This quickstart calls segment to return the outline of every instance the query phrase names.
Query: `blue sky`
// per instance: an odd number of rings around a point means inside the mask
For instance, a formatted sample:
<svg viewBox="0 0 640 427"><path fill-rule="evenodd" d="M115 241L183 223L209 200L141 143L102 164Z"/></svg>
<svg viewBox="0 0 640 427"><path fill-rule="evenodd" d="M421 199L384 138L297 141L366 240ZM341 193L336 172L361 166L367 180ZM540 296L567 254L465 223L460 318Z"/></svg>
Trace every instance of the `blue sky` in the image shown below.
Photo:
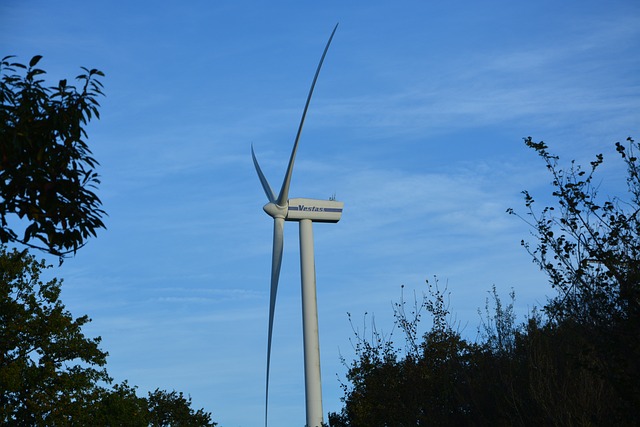
<svg viewBox="0 0 640 427"><path fill-rule="evenodd" d="M327 198L334 195L346 205L341 222L314 226L325 413L341 409L339 380L346 374L339 357L353 357L348 311L362 329L364 312L374 313L378 329L391 332L393 304L404 284L408 293L425 291L424 281L436 275L451 293L451 308L464 335L475 338L478 312L493 284L504 298L513 286L521 316L553 292L519 243L530 235L526 224L504 212L509 206L524 211L520 190L528 189L542 202L548 199L550 180L540 160L521 142L525 135L544 140L566 161L573 158L586 163L601 151L606 154L602 187L615 193L625 189L611 144L632 135L640 139L640 3L629 1L342 2L118 1L104 2L5 0L0 6L0 55L15 54L24 62L38 53L51 81L77 75L80 65L105 71L102 119L90 125L89 140L101 167L100 196L109 215L106 230L54 273L65 280L63 299L74 315L88 314L94 319L86 333L102 336L110 372L117 382L127 379L145 391L158 387L191 393L195 407L205 407L223 427L255 426L262 424L272 221L261 209L266 201L249 154L252 142L271 186L279 189L314 70L334 24L340 24L319 79L302 136L290 192L291 197ZM272 355L270 420L273 425L299 427L305 423L297 224L287 223Z"/></svg>

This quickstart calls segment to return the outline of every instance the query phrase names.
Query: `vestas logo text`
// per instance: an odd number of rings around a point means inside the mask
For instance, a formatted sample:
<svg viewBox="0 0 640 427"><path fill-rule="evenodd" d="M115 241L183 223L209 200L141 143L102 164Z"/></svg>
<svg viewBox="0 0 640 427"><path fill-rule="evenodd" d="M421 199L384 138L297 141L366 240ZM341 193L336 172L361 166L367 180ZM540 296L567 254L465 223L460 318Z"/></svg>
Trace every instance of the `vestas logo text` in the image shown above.
<svg viewBox="0 0 640 427"><path fill-rule="evenodd" d="M298 205L297 209L298 211L315 212L323 212L325 211L324 207Z"/></svg>

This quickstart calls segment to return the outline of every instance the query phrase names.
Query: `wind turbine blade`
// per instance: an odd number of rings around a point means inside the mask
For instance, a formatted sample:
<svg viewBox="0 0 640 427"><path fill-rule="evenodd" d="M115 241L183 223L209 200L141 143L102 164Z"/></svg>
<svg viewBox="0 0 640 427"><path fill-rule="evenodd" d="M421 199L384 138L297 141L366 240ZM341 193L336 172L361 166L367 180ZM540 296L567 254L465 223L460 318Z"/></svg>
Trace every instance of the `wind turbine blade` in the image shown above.
<svg viewBox="0 0 640 427"><path fill-rule="evenodd" d="M277 291L283 252L283 240L284 218L276 217L274 220L274 233L273 240L272 263L271 285L270 296L269 318L268 331L267 356L266 381L265 406L265 427L267 426L268 414L269 379L270 375L270 364L273 326Z"/></svg>
<svg viewBox="0 0 640 427"><path fill-rule="evenodd" d="M293 167L299 141L309 105L315 86L317 80L324 60L334 35L339 24L336 24L327 43L321 58L314 77L306 102L299 126L287 170L276 204L280 206L285 206L285 203L288 198L288 195Z"/></svg>
<svg viewBox="0 0 640 427"><path fill-rule="evenodd" d="M253 143L251 146L251 151L254 165L258 174L260 181L267 196L269 200L269 202L273 203L277 200L270 186L259 165L253 148Z"/></svg>

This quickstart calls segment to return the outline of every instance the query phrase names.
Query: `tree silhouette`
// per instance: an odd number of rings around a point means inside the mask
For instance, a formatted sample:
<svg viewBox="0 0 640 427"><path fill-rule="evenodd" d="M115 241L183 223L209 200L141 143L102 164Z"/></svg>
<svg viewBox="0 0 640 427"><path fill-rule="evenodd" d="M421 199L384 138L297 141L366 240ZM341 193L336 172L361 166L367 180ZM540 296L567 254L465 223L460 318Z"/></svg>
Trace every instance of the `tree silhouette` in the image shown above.
<svg viewBox="0 0 640 427"><path fill-rule="evenodd" d="M555 205L536 210L534 196L524 191L526 214L522 216L512 209L507 212L519 216L531 226L535 244L521 242L557 292L540 311L533 310L523 324L516 324L513 309L514 293L510 294L511 302L503 304L494 288L475 343L466 341L451 327L443 293L433 289L407 313L403 298L395 306L396 330L402 330L404 346L376 332L368 339L356 331L356 359L349 363L342 410L329 416L332 427L393 427L423 425L527 426L532 425L574 426L579 425L636 425L640 417L640 371L637 362L640 358L640 273L640 178L636 153L640 148L633 139L614 145L626 169L628 198L612 197L600 200L596 174L605 157L599 154L586 171L572 161L568 170L560 168L559 158L548 153L546 144L526 138L525 143L541 157L551 175ZM421 336L416 333L423 311L432 314L432 328Z"/></svg>
<svg viewBox="0 0 640 427"><path fill-rule="evenodd" d="M17 62L11 62L12 56L0 60L0 243L16 242L59 256L75 253L90 236L95 236L97 229L105 227L102 219L105 213L101 208L101 202L93 190L100 181L95 170L98 163L94 158L86 142L86 127L92 118L99 118L97 97L102 96L102 84L97 78L105 76L100 70L83 68L84 73L78 76L79 88L68 84L66 79L60 80L57 86L45 87L43 77L46 72L36 67L42 57L34 56L27 66Z"/></svg>

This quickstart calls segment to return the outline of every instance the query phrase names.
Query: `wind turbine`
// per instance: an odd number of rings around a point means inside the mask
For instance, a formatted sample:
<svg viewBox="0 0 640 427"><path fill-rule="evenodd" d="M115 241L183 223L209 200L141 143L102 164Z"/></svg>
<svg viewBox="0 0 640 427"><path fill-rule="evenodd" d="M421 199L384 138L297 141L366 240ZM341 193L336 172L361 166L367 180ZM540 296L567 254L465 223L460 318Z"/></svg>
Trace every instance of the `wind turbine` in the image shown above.
<svg viewBox="0 0 640 427"><path fill-rule="evenodd" d="M306 102L280 192L276 196L260 168L252 145L251 149L254 166L269 202L262 208L274 221L270 299L268 333L265 404L265 427L268 420L268 395L273 324L278 283L282 260L284 237L284 221L299 221L303 328L306 412L306 427L320 427L323 421L320 364L315 267L312 222L334 223L340 221L344 203L333 200L322 200L303 198L288 199L288 195L294 162L304 122L316 82L325 57L338 26L337 23L326 45L315 74Z"/></svg>

